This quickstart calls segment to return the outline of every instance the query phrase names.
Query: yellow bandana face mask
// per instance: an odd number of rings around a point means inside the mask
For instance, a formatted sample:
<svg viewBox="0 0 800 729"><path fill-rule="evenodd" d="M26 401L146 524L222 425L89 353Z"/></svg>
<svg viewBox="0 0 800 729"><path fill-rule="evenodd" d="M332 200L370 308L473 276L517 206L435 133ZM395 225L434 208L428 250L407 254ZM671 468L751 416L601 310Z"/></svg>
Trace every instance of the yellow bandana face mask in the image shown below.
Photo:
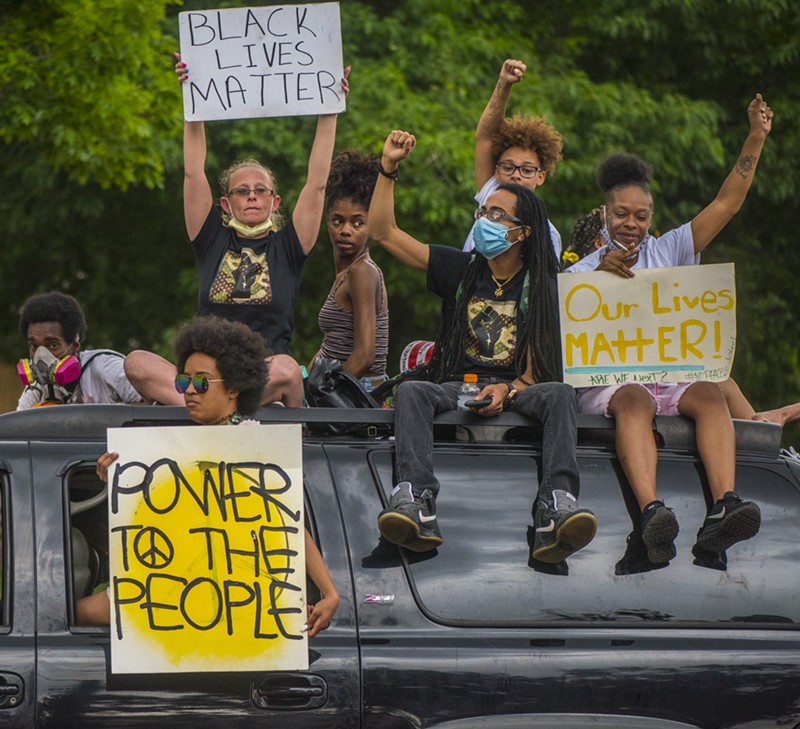
<svg viewBox="0 0 800 729"><path fill-rule="evenodd" d="M225 223L226 226L233 229L242 236L251 238L261 235L274 229L274 224L272 216L262 223L255 226L250 226L239 221L231 215Z"/></svg>

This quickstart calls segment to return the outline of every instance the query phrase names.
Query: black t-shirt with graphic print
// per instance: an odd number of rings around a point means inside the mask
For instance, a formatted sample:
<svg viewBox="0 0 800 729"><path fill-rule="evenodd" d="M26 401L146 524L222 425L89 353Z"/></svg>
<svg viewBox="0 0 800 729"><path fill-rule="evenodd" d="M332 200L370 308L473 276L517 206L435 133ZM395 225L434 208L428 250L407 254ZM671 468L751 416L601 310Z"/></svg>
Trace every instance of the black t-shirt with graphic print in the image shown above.
<svg viewBox="0 0 800 729"><path fill-rule="evenodd" d="M498 286L492 279L488 269L478 276L474 293L468 305L468 318L465 354L461 362L447 379L460 381L465 373L476 373L482 379L493 377L503 380L513 380L517 375L514 360L517 343L516 314L523 287L525 272L524 267L510 281L503 283L501 295L496 294ZM472 255L446 246L429 245L430 255L427 276L427 289L443 298L444 307L443 315L450 326L453 320L456 303L456 294Z"/></svg>
<svg viewBox="0 0 800 729"><path fill-rule="evenodd" d="M291 354L290 343L293 326L293 309L299 287L303 265L307 257L302 248L291 219L280 231L259 239L241 238L231 229L224 226L218 209L213 206L199 234L191 244L197 260L199 282L198 293L198 314L219 316L244 323L263 337L274 353Z"/></svg>

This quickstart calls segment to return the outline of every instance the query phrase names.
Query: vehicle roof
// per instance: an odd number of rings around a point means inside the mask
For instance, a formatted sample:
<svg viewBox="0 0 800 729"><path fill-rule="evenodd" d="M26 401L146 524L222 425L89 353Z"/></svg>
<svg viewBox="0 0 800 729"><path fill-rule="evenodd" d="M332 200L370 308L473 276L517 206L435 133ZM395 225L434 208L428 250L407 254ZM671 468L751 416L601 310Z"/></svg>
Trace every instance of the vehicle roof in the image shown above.
<svg viewBox="0 0 800 729"><path fill-rule="evenodd" d="M184 407L170 407L120 404L78 404L37 408L0 415L0 441L56 441L105 440L107 428L182 425L192 425ZM291 422L318 423L339 422L344 423L393 424L395 411L391 409L284 408L270 407L260 409L256 417L260 422L271 423ZM516 413L505 413L490 419L458 410L437 415L435 425L463 426L473 441L494 442L507 440L509 434L522 428L533 429L535 441L538 423ZM780 450L782 427L771 423L734 419L737 452L777 456ZM679 416L657 416L653 424L659 446L672 449L696 450L693 421ZM579 445L613 446L614 420L600 415L580 414L578 418ZM324 438L357 436L316 436Z"/></svg>

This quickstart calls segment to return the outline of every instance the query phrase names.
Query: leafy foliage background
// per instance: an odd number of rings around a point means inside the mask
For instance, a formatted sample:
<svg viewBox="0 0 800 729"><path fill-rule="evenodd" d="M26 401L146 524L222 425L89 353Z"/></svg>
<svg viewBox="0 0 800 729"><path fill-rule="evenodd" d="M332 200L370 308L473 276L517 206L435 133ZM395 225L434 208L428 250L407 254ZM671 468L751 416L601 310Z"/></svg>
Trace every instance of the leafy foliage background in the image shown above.
<svg viewBox="0 0 800 729"><path fill-rule="evenodd" d="M552 219L566 239L576 217L600 202L593 169L606 154L623 149L641 154L655 169L656 228L665 231L690 219L712 199L735 160L747 131L746 104L759 90L777 113L753 187L742 211L703 255L706 262L736 261L740 340L733 374L758 410L800 400L800 360L797 277L800 261L796 232L800 217L800 6L788 0L650 0L646 3L576 0L509 1L447 0L341 0L345 62L353 65L348 111L339 119L338 150L355 147L377 153L391 128L409 129L418 136L418 148L403 168L397 190L397 218L401 225L422 240L461 245L472 215L474 129L505 57L522 58L529 67L524 81L513 89L509 110L546 115L565 137L565 159L541 191ZM75 294L83 304L89 320L89 346L156 349L169 357L172 333L195 310L195 264L182 227L181 95L172 70L178 11L243 4L226 0L21 0L0 0L0 276L0 358L12 363L21 353L17 322L19 306L29 294L56 288ZM212 179L235 157L258 156L274 169L288 211L303 183L315 120L291 118L210 123L208 173ZM439 301L425 293L423 275L406 270L377 249L390 293L392 364L407 341L433 336ZM302 363L320 344L315 317L333 278L330 246L323 228L316 252L307 265L296 312L295 353ZM787 429L785 439L796 444L800 429Z"/></svg>

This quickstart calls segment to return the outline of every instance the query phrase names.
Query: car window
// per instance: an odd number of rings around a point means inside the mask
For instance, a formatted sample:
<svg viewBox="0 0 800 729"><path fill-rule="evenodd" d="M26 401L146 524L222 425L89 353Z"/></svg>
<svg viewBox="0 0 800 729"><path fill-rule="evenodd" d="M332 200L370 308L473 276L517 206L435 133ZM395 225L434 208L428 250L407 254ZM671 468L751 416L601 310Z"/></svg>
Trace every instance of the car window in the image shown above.
<svg viewBox="0 0 800 729"><path fill-rule="evenodd" d="M7 578L10 572L10 563L8 545L9 532L6 527L7 521L6 496L8 481L5 473L0 471L0 625L7 626L10 624L10 616L8 615L7 586Z"/></svg>
<svg viewBox="0 0 800 729"><path fill-rule="evenodd" d="M658 468L659 495L675 512L681 528L676 544L678 555L667 568L639 574L615 575L615 565L624 553L631 522L621 490L618 463L610 457L581 457L581 506L592 509L599 523L595 541L568 560L568 576L541 573L529 567L526 534L537 485L537 460L532 454L474 449L470 452L443 449L436 454L436 472L441 484L437 513L444 543L429 559L409 558L407 568L422 608L433 620L485 625L554 623L572 620L590 624L638 623L644 625L684 622L738 623L751 625L800 623L800 607L796 600L796 570L800 549L794 536L800 513L800 496L795 485L774 469L757 464L737 466L736 481L740 496L757 500L762 511L762 531L754 538L730 548L727 572L694 565L691 548L706 511L701 484L702 470L692 458L661 456Z"/></svg>
<svg viewBox="0 0 800 729"><path fill-rule="evenodd" d="M94 468L80 467L70 471L66 478L68 501L68 507L65 511L67 522L65 532L68 542L65 546L68 592L70 603L70 620L72 625L78 624L76 609L77 603L105 590L108 584L108 526L107 503L105 496L105 484L97 478Z"/></svg>

